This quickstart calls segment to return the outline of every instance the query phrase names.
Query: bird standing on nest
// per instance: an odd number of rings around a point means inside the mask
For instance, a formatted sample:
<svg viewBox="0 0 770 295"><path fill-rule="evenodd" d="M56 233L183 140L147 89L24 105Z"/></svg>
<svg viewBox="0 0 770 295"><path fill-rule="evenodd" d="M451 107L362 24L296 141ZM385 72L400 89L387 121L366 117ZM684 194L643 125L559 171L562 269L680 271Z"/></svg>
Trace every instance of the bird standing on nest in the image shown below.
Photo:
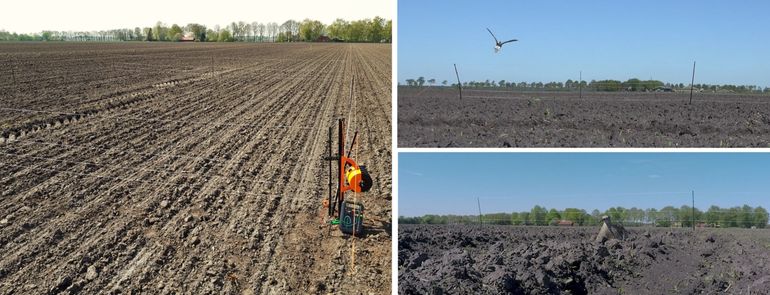
<svg viewBox="0 0 770 295"><path fill-rule="evenodd" d="M501 42L499 41L489 28L487 28L488 32L491 34L495 41L495 53L498 53L501 49L503 45L507 43L519 41L516 39L512 39L507 41Z"/></svg>

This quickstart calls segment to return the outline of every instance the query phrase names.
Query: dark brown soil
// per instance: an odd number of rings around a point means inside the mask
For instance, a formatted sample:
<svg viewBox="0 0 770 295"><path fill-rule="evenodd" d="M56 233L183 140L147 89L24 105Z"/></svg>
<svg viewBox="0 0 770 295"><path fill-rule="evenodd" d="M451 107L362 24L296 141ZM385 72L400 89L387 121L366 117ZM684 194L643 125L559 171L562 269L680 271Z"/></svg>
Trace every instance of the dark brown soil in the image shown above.
<svg viewBox="0 0 770 295"><path fill-rule="evenodd" d="M580 99L578 93L554 92L528 92L466 89L461 102L455 89L432 87L398 87L398 147L766 147L770 146L770 96L760 96L696 93L692 105L688 104L689 93L633 93L629 92L609 93L588 92Z"/></svg>
<svg viewBox="0 0 770 295"><path fill-rule="evenodd" d="M399 294L673 294L766 294L770 287L770 230L762 229L698 229L632 228L628 239L621 241L613 239L602 244L593 241L599 228L483 226L400 225L398 246Z"/></svg>
<svg viewBox="0 0 770 295"><path fill-rule="evenodd" d="M11 43L0 46L0 210L0 294L99 293L193 294L390 293L391 281L391 83L391 46L376 44L299 44ZM322 157L326 154L327 128L342 116L351 118L351 128L362 130L355 159L368 167L374 179L374 189L357 197L366 207L366 237L348 238L322 224L322 201L326 196L327 171ZM349 85L355 75L357 88L351 104Z"/></svg>

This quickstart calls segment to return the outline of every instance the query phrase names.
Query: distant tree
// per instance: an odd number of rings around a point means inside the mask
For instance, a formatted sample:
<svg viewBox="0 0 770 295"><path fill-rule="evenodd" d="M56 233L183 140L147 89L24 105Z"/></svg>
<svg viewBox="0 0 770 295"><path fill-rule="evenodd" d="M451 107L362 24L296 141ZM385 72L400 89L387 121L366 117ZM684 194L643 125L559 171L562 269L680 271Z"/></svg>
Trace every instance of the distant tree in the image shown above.
<svg viewBox="0 0 770 295"><path fill-rule="evenodd" d="M264 40L266 29L266 25L262 23L258 23L257 26L257 31L258 37L260 42L264 42Z"/></svg>
<svg viewBox="0 0 770 295"><path fill-rule="evenodd" d="M552 225L556 225L561 218L561 216L559 212L556 209L552 208L548 213L546 216L546 220Z"/></svg>
<svg viewBox="0 0 770 295"><path fill-rule="evenodd" d="M346 41L353 42L371 42L370 38L369 25L370 20L366 19L364 20L358 20L350 22L347 29L347 37Z"/></svg>
<svg viewBox="0 0 770 295"><path fill-rule="evenodd" d="M446 86L448 83L448 81L447 80L443 80L442 83L442 85Z"/></svg>
<svg viewBox="0 0 770 295"><path fill-rule="evenodd" d="M184 31L183 31L181 27L176 24L173 24L169 30L168 32L169 40L172 41L180 41L183 36Z"/></svg>
<svg viewBox="0 0 770 295"><path fill-rule="evenodd" d="M432 78L427 81L432 87L436 82L436 79L434 78Z"/></svg>
<svg viewBox="0 0 770 295"><path fill-rule="evenodd" d="M251 26L251 23L240 21L238 26L241 26L242 34L240 42L241 41L249 41L254 38L252 34L253 30Z"/></svg>
<svg viewBox="0 0 770 295"><path fill-rule="evenodd" d="M660 210L660 215L657 221L658 221L658 226L665 227L671 227L676 220L679 214L678 209L672 206L666 206Z"/></svg>
<svg viewBox="0 0 770 295"><path fill-rule="evenodd" d="M294 20L289 20L288 23L289 23L289 27L291 34L290 36L292 41L298 41L299 39L299 27L300 23Z"/></svg>
<svg viewBox="0 0 770 295"><path fill-rule="evenodd" d="M623 83L623 87L631 91L639 91L643 89L642 81L636 78L632 78Z"/></svg>
<svg viewBox="0 0 770 295"><path fill-rule="evenodd" d="M635 207L631 207L633 208L628 209L626 218L629 223L637 226L641 224L643 222L645 214L645 211L641 209Z"/></svg>
<svg viewBox="0 0 770 295"><path fill-rule="evenodd" d="M322 34L323 36L325 26L319 21L315 20L305 19L300 25L299 33L303 41L310 42L317 40Z"/></svg>
<svg viewBox="0 0 770 295"><path fill-rule="evenodd" d="M146 34L145 33L146 39L146 41L153 41L153 33L152 28L145 28Z"/></svg>
<svg viewBox="0 0 770 295"><path fill-rule="evenodd" d="M421 76L416 80L418 84L418 86L423 86L425 82L425 78Z"/></svg>
<svg viewBox="0 0 770 295"><path fill-rule="evenodd" d="M211 29L207 29L206 32L206 40L204 41L211 42L217 42L219 39L219 30Z"/></svg>
<svg viewBox="0 0 770 295"><path fill-rule="evenodd" d="M406 79L406 82L408 86L416 86L416 81L413 79Z"/></svg>
<svg viewBox="0 0 770 295"><path fill-rule="evenodd" d="M682 205L684 206L681 206L678 212L677 220L681 222L681 226L684 227L691 227L692 225L692 220L693 216L692 211L692 207L686 205Z"/></svg>
<svg viewBox="0 0 770 295"><path fill-rule="evenodd" d="M609 208L605 214L609 216L612 220L618 222L622 222L626 221L626 209L622 207L611 207L613 208Z"/></svg>
<svg viewBox="0 0 770 295"><path fill-rule="evenodd" d="M656 224L658 211L654 208L649 208L645 210L645 218L647 223L652 224Z"/></svg>
<svg viewBox="0 0 770 295"><path fill-rule="evenodd" d="M740 208L739 220L738 221L738 226L746 228L749 228L755 224L755 221L753 217L753 211L751 207L747 205L744 205L744 206Z"/></svg>
<svg viewBox="0 0 770 295"><path fill-rule="evenodd" d="M384 34L385 20L379 16L375 16L372 20L369 27L369 32L368 34L371 42L382 42Z"/></svg>
<svg viewBox="0 0 770 295"><path fill-rule="evenodd" d="M226 29L222 29L218 34L218 38L217 41L220 42L230 42L234 41L234 40L230 32Z"/></svg>
<svg viewBox="0 0 770 295"><path fill-rule="evenodd" d="M285 38L284 39L285 42L290 42L297 41L299 37L299 24L297 21L293 20L288 20L281 25L281 33L283 33Z"/></svg>
<svg viewBox="0 0 770 295"><path fill-rule="evenodd" d="M154 40L159 41L167 41L168 39L168 32L169 28L163 23L159 21L158 21L155 26L153 31L154 35Z"/></svg>
<svg viewBox="0 0 770 295"><path fill-rule="evenodd" d="M347 33L349 25L347 21L338 18L328 26L327 31L329 37L332 38L342 39L343 40L347 39Z"/></svg>
<svg viewBox="0 0 770 295"><path fill-rule="evenodd" d="M385 25L384 30L384 35L383 37L389 42L393 41L392 40L392 20L388 20Z"/></svg>
<svg viewBox="0 0 770 295"><path fill-rule="evenodd" d="M769 215L767 210L760 206L759 206L754 209L754 225L758 228L763 228L767 227L768 223Z"/></svg>
<svg viewBox="0 0 770 295"><path fill-rule="evenodd" d="M569 220L574 222L579 225L584 225L585 221L585 217L586 215L585 211L580 209L574 208L566 208L562 217L562 219Z"/></svg>
<svg viewBox="0 0 770 295"><path fill-rule="evenodd" d="M534 223L531 218L530 214L532 213L528 212L520 212L519 215L519 219L521 220L521 224L526 225L533 225Z"/></svg>
<svg viewBox="0 0 770 295"><path fill-rule="evenodd" d="M548 221L547 220L547 212L545 208L539 206L539 205L535 205L530 212L530 217L533 222L534 225L547 225Z"/></svg>
<svg viewBox="0 0 770 295"><path fill-rule="evenodd" d="M265 24L265 32L267 39L271 42L275 42L275 36L278 29L278 27L277 23L273 22L269 22Z"/></svg>
<svg viewBox="0 0 770 295"><path fill-rule="evenodd" d="M207 30L205 26L200 24L195 23L191 23L186 26L186 30L194 35L196 41L203 42L207 41L206 40L206 34Z"/></svg>
<svg viewBox="0 0 770 295"><path fill-rule="evenodd" d="M569 79L565 82L564 86L567 88L574 88L574 81L570 79Z"/></svg>
<svg viewBox="0 0 770 295"><path fill-rule="evenodd" d="M521 219L520 218L520 214L517 212L512 212L511 215L510 223L513 225L521 225L522 223Z"/></svg>
<svg viewBox="0 0 770 295"><path fill-rule="evenodd" d="M505 213L494 213L490 214L484 214L482 220L483 220L485 224L507 225L511 225L511 217L509 214Z"/></svg>
<svg viewBox="0 0 770 295"><path fill-rule="evenodd" d="M240 27L239 27L237 22L231 22L229 26L227 26L225 27L229 29L229 33L230 37L234 40L238 40L237 39L240 33Z"/></svg>
<svg viewBox="0 0 770 295"><path fill-rule="evenodd" d="M138 27L135 27L134 30L134 40L139 41L139 40L143 40L144 38L142 31L142 29Z"/></svg>
<svg viewBox="0 0 770 295"><path fill-rule="evenodd" d="M45 41L50 41L53 34L51 31L43 31L41 35L42 40Z"/></svg>
<svg viewBox="0 0 770 295"><path fill-rule="evenodd" d="M279 32L277 37L276 38L276 42L289 42L289 33L287 32L282 31L280 32Z"/></svg>
<svg viewBox="0 0 770 295"><path fill-rule="evenodd" d="M600 81L592 81L589 85L589 87L591 87L598 91L619 91L621 90L623 86L621 82L616 80L602 80Z"/></svg>
<svg viewBox="0 0 770 295"><path fill-rule="evenodd" d="M720 221L721 213L721 209L717 206L712 205L706 212L705 215L705 221L707 225L712 226L717 226L717 225L721 226L721 219Z"/></svg>

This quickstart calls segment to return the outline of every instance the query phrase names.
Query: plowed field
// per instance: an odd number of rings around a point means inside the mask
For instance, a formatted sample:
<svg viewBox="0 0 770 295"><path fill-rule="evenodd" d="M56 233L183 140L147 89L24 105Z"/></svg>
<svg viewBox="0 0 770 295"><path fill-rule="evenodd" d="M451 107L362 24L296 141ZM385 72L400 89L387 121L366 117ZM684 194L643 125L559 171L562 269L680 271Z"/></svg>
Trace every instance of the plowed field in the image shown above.
<svg viewBox="0 0 770 295"><path fill-rule="evenodd" d="M136 292L155 294L175 293L276 294L301 293L390 293L391 270L391 45L369 44L154 44L147 43L83 44L21 43L0 45L0 249L0 294ZM367 166L375 182L372 191L356 196L366 206L365 237L350 238L322 224L321 200L326 197L327 165L323 160L329 128L341 117L349 119L351 130L361 131L353 158ZM351 101L350 84L354 76L356 87Z"/></svg>
<svg viewBox="0 0 770 295"><path fill-rule="evenodd" d="M462 102L458 98L458 90L442 87L398 87L398 143L400 147L665 147L770 147L770 97L763 95L696 93L690 105L688 93L588 92L581 99L577 92L529 92L494 90L464 89Z"/></svg>
<svg viewBox="0 0 770 295"><path fill-rule="evenodd" d="M629 228L629 238L622 240L611 239L604 243L594 242L599 227L538 227L439 225L399 225L398 258L399 294L677 294L766 294L770 287L770 231L766 229L729 229L700 228L695 230L683 228Z"/></svg>

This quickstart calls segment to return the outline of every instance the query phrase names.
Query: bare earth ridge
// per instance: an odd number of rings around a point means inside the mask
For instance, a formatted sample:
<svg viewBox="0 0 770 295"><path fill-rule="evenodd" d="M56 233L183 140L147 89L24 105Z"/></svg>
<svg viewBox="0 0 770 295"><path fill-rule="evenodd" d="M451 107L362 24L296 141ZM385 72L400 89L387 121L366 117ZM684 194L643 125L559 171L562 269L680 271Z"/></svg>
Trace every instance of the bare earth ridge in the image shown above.
<svg viewBox="0 0 770 295"><path fill-rule="evenodd" d="M378 44L330 44L14 43L0 45L0 202L0 294L93 293L115 292L219 294L360 293L389 294L391 283L391 46ZM371 192L355 196L366 205L366 237L347 238L321 224L321 201L326 195L327 169L322 159L326 152L327 131L339 116L348 118L361 133L355 159L368 167L375 181ZM351 104L349 86L353 75L356 79L355 98Z"/></svg>

